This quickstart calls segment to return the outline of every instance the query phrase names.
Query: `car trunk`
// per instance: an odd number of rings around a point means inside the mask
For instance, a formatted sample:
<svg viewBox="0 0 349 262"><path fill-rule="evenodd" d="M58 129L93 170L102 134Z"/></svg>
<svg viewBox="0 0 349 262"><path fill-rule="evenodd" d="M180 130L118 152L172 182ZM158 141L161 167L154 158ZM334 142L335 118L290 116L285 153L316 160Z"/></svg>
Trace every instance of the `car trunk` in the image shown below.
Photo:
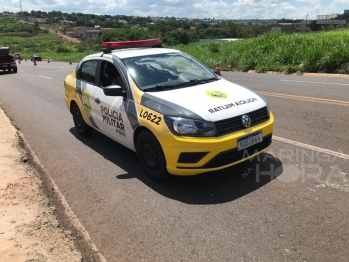
<svg viewBox="0 0 349 262"><path fill-rule="evenodd" d="M2 64L6 63L10 63L13 62L13 57L11 56L0 56L0 63Z"/></svg>

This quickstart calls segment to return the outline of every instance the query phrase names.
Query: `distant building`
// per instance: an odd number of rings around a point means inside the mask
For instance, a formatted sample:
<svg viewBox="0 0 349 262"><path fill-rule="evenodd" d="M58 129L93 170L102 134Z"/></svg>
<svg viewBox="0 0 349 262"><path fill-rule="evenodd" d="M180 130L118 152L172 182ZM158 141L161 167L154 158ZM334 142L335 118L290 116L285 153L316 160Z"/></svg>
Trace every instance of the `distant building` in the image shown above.
<svg viewBox="0 0 349 262"><path fill-rule="evenodd" d="M79 38L82 40L97 40L98 35L101 30L100 28L88 27L77 27L74 34L70 35L73 37Z"/></svg>
<svg viewBox="0 0 349 262"><path fill-rule="evenodd" d="M254 31L254 35L256 36L261 35L268 32L275 32L290 33L294 32L294 27L292 23L276 23L278 24L274 24L262 27L255 30Z"/></svg>
<svg viewBox="0 0 349 262"><path fill-rule="evenodd" d="M30 22L35 23L37 20L37 18L33 17L27 17L27 19L26 20Z"/></svg>
<svg viewBox="0 0 349 262"><path fill-rule="evenodd" d="M278 23L269 25L256 29L253 31L253 35L256 36L261 35L268 32L272 32L293 33L307 33L312 31L310 27L311 21L307 20L308 21L304 21L293 23Z"/></svg>
<svg viewBox="0 0 349 262"><path fill-rule="evenodd" d="M344 14L349 14L349 10L344 10Z"/></svg>
<svg viewBox="0 0 349 262"><path fill-rule="evenodd" d="M316 24L321 25L346 25L346 20L318 20L317 19Z"/></svg>
<svg viewBox="0 0 349 262"><path fill-rule="evenodd" d="M52 24L56 23L56 19L54 18L46 18L46 24Z"/></svg>
<svg viewBox="0 0 349 262"><path fill-rule="evenodd" d="M77 22L66 20L59 20L59 24L64 25L76 26L77 24Z"/></svg>
<svg viewBox="0 0 349 262"><path fill-rule="evenodd" d="M305 33L310 32L312 31L310 27L309 27L311 23L311 21L307 20L305 21L304 19L304 21L293 23L292 22L293 26L293 31L296 32Z"/></svg>
<svg viewBox="0 0 349 262"><path fill-rule="evenodd" d="M316 21L317 20L326 20L333 19L339 16L341 14L332 14L328 15L317 15Z"/></svg>
<svg viewBox="0 0 349 262"><path fill-rule="evenodd" d="M41 23L46 23L46 19L42 18L37 18L37 22L43 24Z"/></svg>

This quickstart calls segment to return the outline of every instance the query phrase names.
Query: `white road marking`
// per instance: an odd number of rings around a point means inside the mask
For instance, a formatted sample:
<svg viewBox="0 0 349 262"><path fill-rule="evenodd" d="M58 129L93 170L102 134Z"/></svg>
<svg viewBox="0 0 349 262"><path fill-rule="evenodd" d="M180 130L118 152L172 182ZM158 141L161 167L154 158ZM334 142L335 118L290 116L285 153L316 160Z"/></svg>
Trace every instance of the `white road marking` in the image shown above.
<svg viewBox="0 0 349 262"><path fill-rule="evenodd" d="M304 81L288 80L282 80L281 78L281 81L286 82L291 82L306 83L317 84L332 85L338 85L349 86L349 84L337 83L320 82L318 82Z"/></svg>
<svg viewBox="0 0 349 262"><path fill-rule="evenodd" d="M20 70L18 71L20 72L24 72L26 71Z"/></svg>
<svg viewBox="0 0 349 262"><path fill-rule="evenodd" d="M43 78L52 79L52 78L46 76L38 75Z"/></svg>
<svg viewBox="0 0 349 262"><path fill-rule="evenodd" d="M273 139L286 143L297 146L312 150L314 150L323 153L335 156L340 158L349 160L349 155L342 153L333 151L326 149L321 148L295 141L279 137L275 136L273 136Z"/></svg>

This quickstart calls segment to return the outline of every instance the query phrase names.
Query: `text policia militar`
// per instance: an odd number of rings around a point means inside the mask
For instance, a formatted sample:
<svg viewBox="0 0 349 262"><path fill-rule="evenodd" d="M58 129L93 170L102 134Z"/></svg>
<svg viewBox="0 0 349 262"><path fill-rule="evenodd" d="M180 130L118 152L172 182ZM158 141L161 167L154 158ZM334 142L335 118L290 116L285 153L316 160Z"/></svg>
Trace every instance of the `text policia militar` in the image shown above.
<svg viewBox="0 0 349 262"><path fill-rule="evenodd" d="M101 110L103 119L103 122L106 123L111 126L117 128L116 131L118 133L121 135L126 137L123 121L121 113L111 109L107 107L101 106Z"/></svg>
<svg viewBox="0 0 349 262"><path fill-rule="evenodd" d="M216 107L208 110L211 114L217 112L227 109L237 106L238 106L253 102L258 101L258 99L256 98L249 98L249 99L237 101L237 102L230 103L225 105Z"/></svg>

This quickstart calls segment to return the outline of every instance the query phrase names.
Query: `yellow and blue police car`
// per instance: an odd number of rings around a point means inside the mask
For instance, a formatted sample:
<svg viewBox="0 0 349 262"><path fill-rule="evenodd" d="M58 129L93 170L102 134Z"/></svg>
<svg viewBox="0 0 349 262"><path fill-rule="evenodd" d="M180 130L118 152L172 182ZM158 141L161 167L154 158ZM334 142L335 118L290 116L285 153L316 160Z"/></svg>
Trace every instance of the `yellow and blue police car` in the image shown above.
<svg viewBox="0 0 349 262"><path fill-rule="evenodd" d="M274 118L268 107L266 100L256 92L223 79L191 56L178 50L162 48L160 39L117 42L105 42L101 45L103 52L86 56L77 66L75 71L64 80L65 92L65 99L68 110L72 113L74 124L79 134L85 136L96 130L136 152L141 165L149 177L155 180L162 180L171 175L193 175L222 169L237 164L265 151L271 146Z"/></svg>

